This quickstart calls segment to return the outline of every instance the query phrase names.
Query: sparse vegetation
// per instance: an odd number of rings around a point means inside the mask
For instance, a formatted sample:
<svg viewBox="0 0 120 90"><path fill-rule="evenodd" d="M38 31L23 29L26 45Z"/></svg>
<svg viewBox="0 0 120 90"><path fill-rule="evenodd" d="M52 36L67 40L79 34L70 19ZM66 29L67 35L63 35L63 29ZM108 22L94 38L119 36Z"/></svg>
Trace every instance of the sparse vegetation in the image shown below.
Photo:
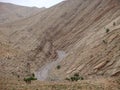
<svg viewBox="0 0 120 90"><path fill-rule="evenodd" d="M75 73L74 76L78 77L79 75L79 73Z"/></svg>
<svg viewBox="0 0 120 90"><path fill-rule="evenodd" d="M104 39L103 42L104 44L108 44L107 43Z"/></svg>
<svg viewBox="0 0 120 90"><path fill-rule="evenodd" d="M16 90L14 88L11 90Z"/></svg>
<svg viewBox="0 0 120 90"><path fill-rule="evenodd" d="M32 77L23 78L25 79L23 80L27 83L31 83L32 80L37 80L37 78L36 78L32 76Z"/></svg>
<svg viewBox="0 0 120 90"><path fill-rule="evenodd" d="M68 78L65 78L65 80L70 81L70 78L66 77Z"/></svg>
<svg viewBox="0 0 120 90"><path fill-rule="evenodd" d="M35 74L33 73L32 72L32 76L25 78L24 79L25 82L27 83L31 83L32 80L37 80L37 78L35 78Z"/></svg>
<svg viewBox="0 0 120 90"><path fill-rule="evenodd" d="M19 77L21 76L17 75L18 78L21 78Z"/></svg>
<svg viewBox="0 0 120 90"><path fill-rule="evenodd" d="M117 25L115 24L117 23L113 22L113 26Z"/></svg>
<svg viewBox="0 0 120 90"><path fill-rule="evenodd" d="M69 78L67 78L64 80L73 81L83 80L85 79L78 74L80 73L75 73L74 75Z"/></svg>
<svg viewBox="0 0 120 90"><path fill-rule="evenodd" d="M32 76L35 77L35 75L36 74L32 73Z"/></svg>
<svg viewBox="0 0 120 90"><path fill-rule="evenodd" d="M106 30L106 34L107 33L111 30L107 28Z"/></svg>
<svg viewBox="0 0 120 90"><path fill-rule="evenodd" d="M57 65L57 69L60 69L62 67L59 65Z"/></svg>

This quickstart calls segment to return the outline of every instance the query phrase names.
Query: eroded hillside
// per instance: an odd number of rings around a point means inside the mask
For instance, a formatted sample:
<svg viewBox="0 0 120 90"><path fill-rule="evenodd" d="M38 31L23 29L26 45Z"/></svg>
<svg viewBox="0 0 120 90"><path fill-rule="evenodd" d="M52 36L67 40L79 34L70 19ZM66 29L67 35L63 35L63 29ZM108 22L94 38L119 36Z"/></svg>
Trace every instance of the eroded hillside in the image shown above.
<svg viewBox="0 0 120 90"><path fill-rule="evenodd" d="M19 6L12 4L8 3L4 3L0 2L0 24L6 23L10 23L21 19L24 19L31 16L36 14L44 10L46 8L41 8L41 9L34 7L29 7Z"/></svg>
<svg viewBox="0 0 120 90"><path fill-rule="evenodd" d="M4 68L0 70L2 77L7 78L12 77L22 80L27 76L33 73L39 73L35 76L41 78L39 75L44 75L41 73L48 73L43 81L62 81L70 77L77 73L85 79L101 78L112 77L116 77L120 76L120 4L119 0L73 0L66 0L59 4L50 8L46 9L43 11L21 20L10 23L0 25L0 39L2 51L0 55L1 60L0 63L0 68ZM9 57L4 55L3 54L3 50L6 54L10 53ZM4 47L4 45L9 46L7 51ZM51 64L58 60L61 62L54 63L57 65ZM5 77L3 75L3 71L5 71ZM60 69L57 69L58 64L60 67ZM61 54L58 52L62 52ZM63 57L60 59L58 58Z"/></svg>

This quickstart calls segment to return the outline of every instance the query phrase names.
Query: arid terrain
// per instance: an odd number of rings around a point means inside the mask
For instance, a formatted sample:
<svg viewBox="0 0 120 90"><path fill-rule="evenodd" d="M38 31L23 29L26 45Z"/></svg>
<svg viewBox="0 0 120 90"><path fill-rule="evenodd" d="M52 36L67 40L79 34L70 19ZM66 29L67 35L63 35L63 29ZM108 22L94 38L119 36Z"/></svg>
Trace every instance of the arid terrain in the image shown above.
<svg viewBox="0 0 120 90"><path fill-rule="evenodd" d="M25 7L7 3L0 3L0 90L120 90L120 0L66 0L52 7L48 8ZM34 80L30 83L26 83L26 78L33 77L38 80Z"/></svg>

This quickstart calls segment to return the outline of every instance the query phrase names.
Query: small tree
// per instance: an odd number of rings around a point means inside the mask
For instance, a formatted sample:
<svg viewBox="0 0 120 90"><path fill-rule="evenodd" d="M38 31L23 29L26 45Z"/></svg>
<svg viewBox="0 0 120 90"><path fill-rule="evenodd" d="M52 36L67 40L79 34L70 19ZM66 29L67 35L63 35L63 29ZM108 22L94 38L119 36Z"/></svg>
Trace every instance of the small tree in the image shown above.
<svg viewBox="0 0 120 90"><path fill-rule="evenodd" d="M59 65L58 64L57 69L60 69L62 67Z"/></svg>
<svg viewBox="0 0 120 90"><path fill-rule="evenodd" d="M33 77L26 77L28 78L24 78L24 81L29 84L30 84L32 80L37 80L37 78Z"/></svg>
<svg viewBox="0 0 120 90"><path fill-rule="evenodd" d="M35 77L35 75L36 74L32 73L32 77Z"/></svg>
<svg viewBox="0 0 120 90"><path fill-rule="evenodd" d="M64 79L70 81L70 80L71 79L67 77L67 78Z"/></svg>
<svg viewBox="0 0 120 90"><path fill-rule="evenodd" d="M83 80L85 79L78 74L80 73L75 73L74 75L69 78L67 78L64 80L73 81Z"/></svg>
<svg viewBox="0 0 120 90"><path fill-rule="evenodd" d="M104 39L103 42L104 44L108 44L107 43Z"/></svg>
<svg viewBox="0 0 120 90"><path fill-rule="evenodd" d="M24 81L29 84L30 84L32 80L37 80L37 78L35 78L35 74L33 73L32 72L31 76L24 78Z"/></svg>
<svg viewBox="0 0 120 90"><path fill-rule="evenodd" d="M107 28L106 30L106 34L107 33L111 30Z"/></svg>
<svg viewBox="0 0 120 90"><path fill-rule="evenodd" d="M113 26L117 25L115 24L117 23L113 22Z"/></svg>
<svg viewBox="0 0 120 90"><path fill-rule="evenodd" d="M74 75L75 77L79 77L79 73L75 73Z"/></svg>

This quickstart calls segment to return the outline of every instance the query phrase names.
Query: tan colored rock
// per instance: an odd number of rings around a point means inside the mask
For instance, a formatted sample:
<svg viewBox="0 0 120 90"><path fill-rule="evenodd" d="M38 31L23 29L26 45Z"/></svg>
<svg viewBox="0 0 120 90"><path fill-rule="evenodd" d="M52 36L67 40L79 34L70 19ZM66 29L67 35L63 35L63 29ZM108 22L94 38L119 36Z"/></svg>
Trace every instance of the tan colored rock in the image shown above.
<svg viewBox="0 0 120 90"><path fill-rule="evenodd" d="M57 56L56 51L61 50L67 53L67 55L59 64L61 65L61 69L57 71L56 66L50 70L50 77L59 77L58 81L66 78L67 74L71 75L77 72L81 75L87 77L91 75L98 77L98 73L99 74L104 77L109 77L114 74L119 76L120 57L119 52L120 54L120 27L118 23L113 27L113 22L119 22L120 15L120 2L117 0L67 0L57 5L42 11L27 18L12 22L3 24L0 25L0 42L10 46L10 52L16 51L20 51L20 53L15 53L15 55L9 54L12 58L10 60L6 59L4 61L0 58L0 62L4 69L4 73L0 69L1 76L5 73L7 77L14 76L10 73L14 71L23 79L27 73L26 64L29 62L31 66L30 69L32 74L33 73L44 65L51 62L56 60ZM3 49L4 55L8 56L6 51L7 50ZM106 30L107 28L111 30L107 34ZM97 72L94 72L94 69L97 69Z"/></svg>

